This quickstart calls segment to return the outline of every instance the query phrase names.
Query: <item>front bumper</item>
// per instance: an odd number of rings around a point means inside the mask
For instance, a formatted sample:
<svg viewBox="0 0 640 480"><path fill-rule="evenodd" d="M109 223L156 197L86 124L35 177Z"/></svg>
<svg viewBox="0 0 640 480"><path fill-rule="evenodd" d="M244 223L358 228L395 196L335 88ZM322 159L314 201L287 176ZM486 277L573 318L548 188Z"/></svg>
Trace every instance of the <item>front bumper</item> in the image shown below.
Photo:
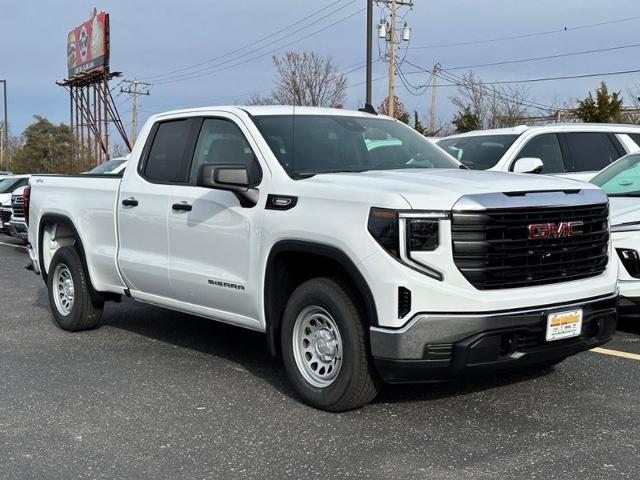
<svg viewBox="0 0 640 480"><path fill-rule="evenodd" d="M12 212L11 208L4 207L0 207L0 232L4 231L8 232L9 228L9 223L11 218Z"/></svg>
<svg viewBox="0 0 640 480"><path fill-rule="evenodd" d="M383 379L390 383L425 381L503 370L515 369L537 364L550 363L603 344L611 339L616 330L618 295L612 295L578 302L552 305L532 309L472 314L417 314L403 327L397 330L371 326L370 333L371 350L376 368ZM583 309L583 322L580 337L550 342L545 342L546 318L551 313L575 309Z"/></svg>
<svg viewBox="0 0 640 480"><path fill-rule="evenodd" d="M25 241L28 239L28 228L27 224L23 221L17 220L11 220L9 224L9 231L12 236L19 238Z"/></svg>

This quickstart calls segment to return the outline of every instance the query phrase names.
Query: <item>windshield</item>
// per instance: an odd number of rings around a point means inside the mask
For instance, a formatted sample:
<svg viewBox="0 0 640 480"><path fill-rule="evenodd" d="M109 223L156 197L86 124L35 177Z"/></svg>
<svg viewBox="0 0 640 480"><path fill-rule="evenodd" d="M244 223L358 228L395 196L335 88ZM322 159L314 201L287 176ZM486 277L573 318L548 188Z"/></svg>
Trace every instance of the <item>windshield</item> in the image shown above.
<svg viewBox="0 0 640 480"><path fill-rule="evenodd" d="M479 135L451 138L440 140L437 145L464 164L467 168L478 170L485 170L494 167L519 136L515 134L506 134L502 135Z"/></svg>
<svg viewBox="0 0 640 480"><path fill-rule="evenodd" d="M95 174L107 174L111 172L121 165L126 162L126 159L113 159L99 165L86 173Z"/></svg>
<svg viewBox="0 0 640 480"><path fill-rule="evenodd" d="M20 186L21 181L26 180L22 178L6 178L0 180L0 194L10 193L11 192Z"/></svg>
<svg viewBox="0 0 640 480"><path fill-rule="evenodd" d="M254 116L254 121L269 145L273 153L290 176L297 178L323 173L344 172L360 172L370 170L412 169L423 168L461 168L458 164L432 144L424 137L405 125L390 119L333 115L279 115L275 116Z"/></svg>
<svg viewBox="0 0 640 480"><path fill-rule="evenodd" d="M593 178L591 182L600 187L610 196L640 196L640 155L628 155L616 161Z"/></svg>

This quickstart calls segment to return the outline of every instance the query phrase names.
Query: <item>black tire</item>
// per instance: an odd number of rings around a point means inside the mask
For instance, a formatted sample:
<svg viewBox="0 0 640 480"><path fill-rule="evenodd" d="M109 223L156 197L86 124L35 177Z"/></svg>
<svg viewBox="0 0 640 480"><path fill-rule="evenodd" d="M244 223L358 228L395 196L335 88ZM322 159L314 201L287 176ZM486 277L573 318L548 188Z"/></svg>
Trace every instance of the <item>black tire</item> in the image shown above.
<svg viewBox="0 0 640 480"><path fill-rule="evenodd" d="M71 247L62 247L55 253L48 270L47 283L50 305L55 322L63 330L74 332L93 329L98 326L102 314L104 302L93 302L90 293L88 279L82 261L75 248ZM58 267L62 269L67 268L73 282L73 300L67 314L61 310L54 297L56 295L54 285L56 281L56 271Z"/></svg>
<svg viewBox="0 0 640 480"><path fill-rule="evenodd" d="M338 278L315 278L305 282L295 289L288 301L283 316L281 328L281 348L284 364L290 380L298 393L307 404L323 410L338 412L359 408L373 400L379 392L380 382L373 368L369 353L367 332L365 326L365 318L361 306L355 300L357 296L347 283ZM337 327L342 340L342 363L337 375L329 385L320 387L315 386L306 379L296 362L294 351L294 326L299 315L308 307L319 307L330 314Z"/></svg>

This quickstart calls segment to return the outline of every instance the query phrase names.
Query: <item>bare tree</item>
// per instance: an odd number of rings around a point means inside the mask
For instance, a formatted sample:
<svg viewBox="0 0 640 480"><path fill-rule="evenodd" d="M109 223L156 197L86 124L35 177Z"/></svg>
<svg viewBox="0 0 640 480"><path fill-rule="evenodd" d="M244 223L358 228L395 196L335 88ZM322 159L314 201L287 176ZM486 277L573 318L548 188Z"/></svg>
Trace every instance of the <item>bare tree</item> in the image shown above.
<svg viewBox="0 0 640 480"><path fill-rule="evenodd" d="M521 123L524 117L530 116L530 98L528 88L519 85L507 86L486 85L477 75L470 71L458 81L458 94L450 99L458 109L458 113L454 119L454 125L476 125L479 129L510 127Z"/></svg>
<svg viewBox="0 0 640 480"><path fill-rule="evenodd" d="M246 105L273 105L277 103L272 96L265 96L255 93L249 96L245 102Z"/></svg>
<svg viewBox="0 0 640 480"><path fill-rule="evenodd" d="M625 123L640 124L640 84L636 84L626 90L627 98L625 98L630 106L623 114L623 119Z"/></svg>
<svg viewBox="0 0 640 480"><path fill-rule="evenodd" d="M314 52L286 52L282 58L273 57L273 61L276 68L276 88L269 96L253 95L248 98L247 103L255 105L264 105L281 104L303 106L314 106L342 108L346 99L346 93L347 81L346 76L340 73L330 59Z"/></svg>

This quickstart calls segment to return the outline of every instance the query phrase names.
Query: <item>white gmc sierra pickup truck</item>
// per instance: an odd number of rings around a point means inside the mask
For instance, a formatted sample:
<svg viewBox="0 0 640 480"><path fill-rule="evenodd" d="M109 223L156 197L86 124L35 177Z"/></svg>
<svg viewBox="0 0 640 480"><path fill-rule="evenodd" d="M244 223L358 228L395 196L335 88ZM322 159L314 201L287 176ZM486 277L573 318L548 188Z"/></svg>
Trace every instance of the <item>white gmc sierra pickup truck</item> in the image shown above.
<svg viewBox="0 0 640 480"><path fill-rule="evenodd" d="M97 327L106 301L128 296L137 300L264 332L271 353L280 354L293 386L307 403L326 410L341 411L361 406L374 399L382 383L432 380L483 372L549 365L610 340L616 328L617 262L611 260L607 196L594 185L557 178L468 170L399 121L369 113L327 109L280 107L212 107L155 115L144 126L123 175L33 176L26 196L33 269L44 276L55 321L64 330L75 331Z"/></svg>

